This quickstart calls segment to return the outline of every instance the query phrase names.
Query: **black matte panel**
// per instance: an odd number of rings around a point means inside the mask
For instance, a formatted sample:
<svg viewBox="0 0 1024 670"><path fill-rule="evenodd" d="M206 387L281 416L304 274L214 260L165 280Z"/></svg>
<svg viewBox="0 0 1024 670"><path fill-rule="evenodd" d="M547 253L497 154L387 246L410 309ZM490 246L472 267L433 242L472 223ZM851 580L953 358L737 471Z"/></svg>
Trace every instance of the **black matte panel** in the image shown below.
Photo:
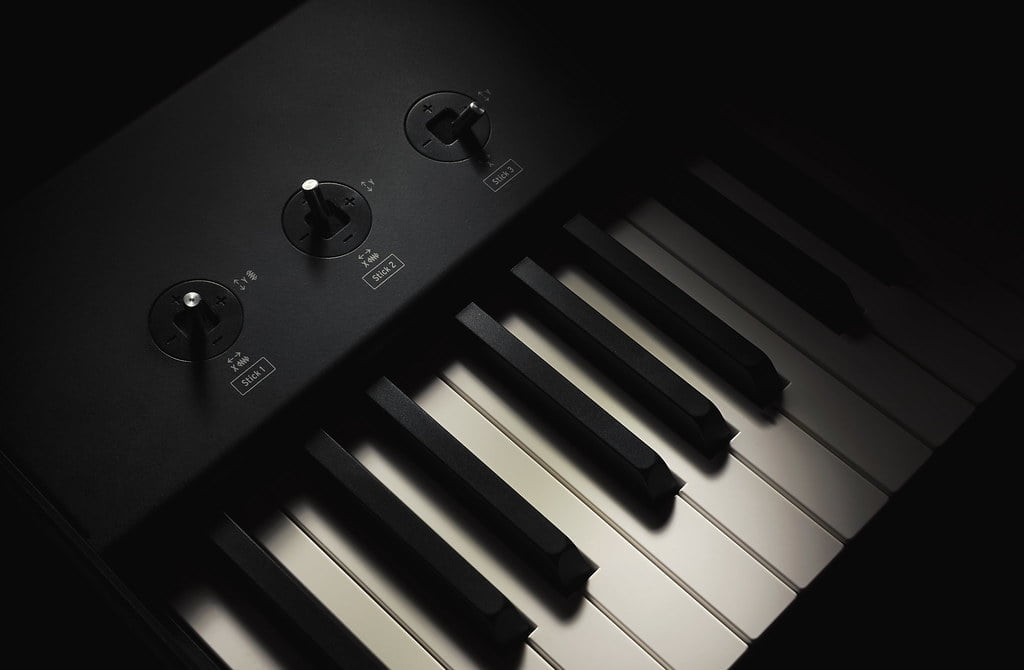
<svg viewBox="0 0 1024 670"><path fill-rule="evenodd" d="M578 589L595 570L569 538L431 417L389 379L382 378L367 390L369 397L411 438L410 442L417 455L442 481L451 493L464 501L470 512L479 516L484 523L525 558L559 589L566 592Z"/></svg>
<svg viewBox="0 0 1024 670"><path fill-rule="evenodd" d="M378 528L382 537L399 547L406 559L440 587L473 624L482 629L499 645L522 643L533 629L533 625L507 598L439 536L354 457L321 431L307 446L307 451L317 466L334 481L346 504L354 506Z"/></svg>
<svg viewBox="0 0 1024 670"><path fill-rule="evenodd" d="M836 332L847 332L863 324L863 310L843 280L689 172L681 171L666 174L653 185L653 193L663 204L709 239L819 320Z"/></svg>
<svg viewBox="0 0 1024 670"><path fill-rule="evenodd" d="M598 227L582 216L577 216L565 225L571 247L586 268L606 283L646 317L669 334L698 358L740 391L761 405L769 405L777 400L784 383L767 355Z"/></svg>
<svg viewBox="0 0 1024 670"><path fill-rule="evenodd" d="M528 257L513 268L512 273L530 302L545 318L545 322L643 403L648 408L706 455L713 456L726 448L734 432L712 402Z"/></svg>
<svg viewBox="0 0 1024 670"><path fill-rule="evenodd" d="M679 481L655 452L476 304L472 302L458 314L456 319L469 339L493 361L497 362L524 391L526 398L552 414L557 423L585 440L596 457L608 465L612 473L636 491L653 501L665 499L676 494L681 486Z"/></svg>
<svg viewBox="0 0 1024 670"><path fill-rule="evenodd" d="M892 284L905 282L913 272L913 263L903 252L897 240L866 216L793 165L750 137L744 131L718 118L702 126L703 150L716 162L761 195L884 283Z"/></svg>
<svg viewBox="0 0 1024 670"><path fill-rule="evenodd" d="M446 293L442 282L468 292L473 282L457 282L459 269L585 158L609 130L610 106L582 115L584 93L567 85L534 41L524 42L515 15L493 21L494 7L464 1L447 9L399 0L359 3L310 0L195 79L4 213L0 264L5 286L22 297L7 309L0 347L13 354L4 364L4 451L95 547L105 550L174 503L217 488L211 483L249 455L253 441L273 450L266 422L288 423L283 410L325 402L310 389L335 371L368 364L367 349L381 344ZM146 330L146 315L161 292L189 278L212 280L235 291L245 316L236 344L216 358L202 363L181 363L161 353ZM284 205L307 177L348 184L363 194L372 211L373 225L361 248L331 261L308 256L291 245L281 228ZM415 152L405 134L402 121L414 101L441 89L475 94L484 88L494 94L486 107L495 127L487 143L494 167L475 161L441 164ZM231 383L246 370L232 365L245 357L253 364L265 357L274 370L244 395ZM524 169L496 193L484 179L509 159Z"/></svg>
<svg viewBox="0 0 1024 670"><path fill-rule="evenodd" d="M294 630L317 648L331 668L346 670L374 669L384 670L385 666L303 585L232 519L223 514L210 532L210 538L218 549L273 606L284 617L293 625Z"/></svg>

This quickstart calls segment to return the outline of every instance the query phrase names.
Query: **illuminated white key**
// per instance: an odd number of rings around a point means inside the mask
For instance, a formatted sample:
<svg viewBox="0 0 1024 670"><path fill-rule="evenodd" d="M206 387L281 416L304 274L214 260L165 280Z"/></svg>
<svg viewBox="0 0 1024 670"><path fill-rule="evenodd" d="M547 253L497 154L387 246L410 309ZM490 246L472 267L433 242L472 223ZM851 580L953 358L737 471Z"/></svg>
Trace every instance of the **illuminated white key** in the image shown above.
<svg viewBox="0 0 1024 670"><path fill-rule="evenodd" d="M781 490L845 538L852 537L887 501L886 495L782 415L767 420L753 404L729 392L728 385L679 348L656 347L651 341L660 334L654 328L635 317L624 320L620 310L616 323L644 346L658 348L655 354L717 406L727 422L740 432L730 441L730 449L749 465L777 484ZM506 328L593 398L596 387L604 388L606 401L598 400L608 411L659 453L675 448L663 438L665 432L653 417L619 390L566 344L526 315L512 314L503 321ZM609 296L597 293L595 284L589 284L585 295L578 285L586 280L578 274L575 290L599 311L608 312L611 306L598 303Z"/></svg>
<svg viewBox="0 0 1024 670"><path fill-rule="evenodd" d="M407 668L438 669L443 667L421 646L344 571L289 519L279 513L274 513L253 530L253 536L340 621L388 668Z"/></svg>
<svg viewBox="0 0 1024 670"><path fill-rule="evenodd" d="M399 474L377 445L365 441L347 447L395 493L519 608L537 626L523 651L500 655L473 632L450 622L437 622L437 614L394 581L373 557L331 514L329 502L301 494L288 498L285 507L306 531L332 555L346 564L358 580L385 605L388 610L450 668L462 669L495 667L522 670L546 670L550 667L541 655L551 659L561 667L586 669L595 667L656 668L658 664L586 599L577 606L566 606L539 580L527 585L508 563L482 548L480 537L484 534L470 515L451 514L452 509L431 510L414 481ZM424 505L412 504L422 500Z"/></svg>
<svg viewBox="0 0 1024 670"><path fill-rule="evenodd" d="M711 161L701 160L689 166L692 172L761 222L845 281L858 302L864 307L873 330L897 348L975 403L983 401L1012 371L1013 363L981 339L925 301L901 286L887 286L808 231Z"/></svg>
<svg viewBox="0 0 1024 670"><path fill-rule="evenodd" d="M212 582L192 584L171 598L170 605L203 642L226 666L235 670L282 670L286 668L301 667L303 661L275 627L255 611L250 603L242 601L237 594Z"/></svg>
<svg viewBox="0 0 1024 670"><path fill-rule="evenodd" d="M626 214L629 221L652 237L707 281L741 305L815 361L854 388L933 447L942 444L963 423L973 410L972 404L871 333L855 337L835 334L654 200L648 199L638 204ZM629 248L635 238L629 227L618 225L608 231ZM662 272L657 260L647 258L647 262Z"/></svg>
<svg viewBox="0 0 1024 670"><path fill-rule="evenodd" d="M902 427L870 404L745 310L716 289L633 226L623 221L612 225L610 231L622 242L671 281L766 353L789 384L783 391L780 406L785 414L829 446L864 473L890 491L898 489L931 454L931 450ZM600 293L600 300L595 296L599 311L608 310L605 316L628 330L646 321L580 270L569 265L560 275L560 279L578 293ZM679 348L648 327L633 333L637 337L654 336L648 343L668 355Z"/></svg>
<svg viewBox="0 0 1024 670"><path fill-rule="evenodd" d="M745 651L745 644L733 633L533 459L443 382L434 379L413 397L417 403L566 534L598 568L587 584L587 595L671 666L691 668L726 668ZM512 598L531 618L534 612Z"/></svg>

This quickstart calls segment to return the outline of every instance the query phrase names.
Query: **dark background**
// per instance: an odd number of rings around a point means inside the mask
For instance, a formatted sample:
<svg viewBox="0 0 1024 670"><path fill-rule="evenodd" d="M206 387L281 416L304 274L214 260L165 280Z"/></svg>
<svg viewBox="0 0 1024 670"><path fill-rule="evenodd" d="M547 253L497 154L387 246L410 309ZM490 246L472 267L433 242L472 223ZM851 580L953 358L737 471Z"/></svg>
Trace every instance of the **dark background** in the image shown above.
<svg viewBox="0 0 1024 670"><path fill-rule="evenodd" d="M688 105L729 103L827 138L913 200L943 215L940 225L955 227L966 238L980 233L1020 250L1019 105L1014 103L1017 54L1006 17L977 14L895 16L891 14L715 15L689 7L658 9L658 3L631 2L615 9L522 2L495 10L495 20L522 20L557 49L588 71L614 102L643 119L625 141L656 143L671 132ZM743 660L743 667L896 667L958 662L976 667L997 666L995 655L1013 639L1010 623L993 608L1015 605L1019 583L1015 554L1005 547L1017 528L1015 455L1022 383L1020 374L946 447L939 452ZM16 199L181 86L297 3L278 0L269 3L191 2L94 7L55 3L18 6L0 23L3 85L3 203ZM20 650L36 660L29 666L45 668L71 656L106 667L147 667L146 654L50 552L33 544L33 524L7 504L5 491L0 517L6 532L0 578L9 622L1 630L6 666Z"/></svg>

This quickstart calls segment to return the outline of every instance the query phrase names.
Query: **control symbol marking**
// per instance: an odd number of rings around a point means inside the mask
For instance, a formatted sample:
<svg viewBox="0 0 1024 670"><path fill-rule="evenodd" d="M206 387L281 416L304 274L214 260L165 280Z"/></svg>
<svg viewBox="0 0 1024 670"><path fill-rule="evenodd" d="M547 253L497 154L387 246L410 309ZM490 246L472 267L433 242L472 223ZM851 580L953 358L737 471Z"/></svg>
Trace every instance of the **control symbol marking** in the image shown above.
<svg viewBox="0 0 1024 670"><path fill-rule="evenodd" d="M237 350L233 355L228 357L227 361L231 370L234 372L238 372L242 370L250 363L251 359L249 356Z"/></svg>
<svg viewBox="0 0 1024 670"><path fill-rule="evenodd" d="M244 275L241 277L233 280L233 282L239 291L245 291L249 284L253 283L258 279L258 275L252 270L250 269L245 271ZM225 296L220 296L218 299L218 305L222 307Z"/></svg>
<svg viewBox="0 0 1024 670"><path fill-rule="evenodd" d="M369 267L378 261L381 255L377 252L373 251L369 248L366 248L363 252L358 255L358 258L361 262L363 267Z"/></svg>

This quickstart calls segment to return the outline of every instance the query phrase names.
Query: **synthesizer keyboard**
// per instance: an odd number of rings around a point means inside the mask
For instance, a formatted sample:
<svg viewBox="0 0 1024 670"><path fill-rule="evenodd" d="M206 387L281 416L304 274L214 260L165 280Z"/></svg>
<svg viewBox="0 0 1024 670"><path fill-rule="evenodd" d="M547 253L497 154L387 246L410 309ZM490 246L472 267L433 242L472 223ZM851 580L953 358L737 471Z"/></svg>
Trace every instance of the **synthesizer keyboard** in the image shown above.
<svg viewBox="0 0 1024 670"><path fill-rule="evenodd" d="M4 401L5 488L58 536L81 574L168 667L616 668L769 666L788 655L772 649L816 610L805 602L864 535L871 535L916 474L977 426L980 408L1006 403L1019 380L1024 307L1010 262L991 268L914 222L895 217L828 165L748 117L693 112L694 128L653 151L629 145L637 121L571 81L520 39L516 22L494 26L489 8L460 7L453 14L311 1L293 12L7 211L4 263L20 296L3 337L6 351L26 352L11 363ZM431 57L399 65L381 36ZM438 47L432 35L457 28L463 39ZM35 234L62 221L80 222L58 236ZM508 56L500 69L468 53ZM359 35L337 43L338 26L357 26Z"/></svg>

